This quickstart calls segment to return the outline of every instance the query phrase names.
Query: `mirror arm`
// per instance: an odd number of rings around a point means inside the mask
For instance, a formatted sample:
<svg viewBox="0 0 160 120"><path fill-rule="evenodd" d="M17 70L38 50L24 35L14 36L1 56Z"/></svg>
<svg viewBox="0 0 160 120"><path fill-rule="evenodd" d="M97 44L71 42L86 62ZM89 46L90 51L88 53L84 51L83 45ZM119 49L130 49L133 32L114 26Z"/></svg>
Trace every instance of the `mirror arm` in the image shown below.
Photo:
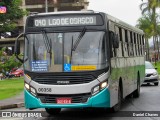
<svg viewBox="0 0 160 120"><path fill-rule="evenodd" d="M21 33L17 38L15 42L15 51L14 52L17 59L22 63L24 62L24 60L20 58L19 59L18 52L18 48L17 50L18 46L18 43L20 38L24 36L24 33Z"/></svg>

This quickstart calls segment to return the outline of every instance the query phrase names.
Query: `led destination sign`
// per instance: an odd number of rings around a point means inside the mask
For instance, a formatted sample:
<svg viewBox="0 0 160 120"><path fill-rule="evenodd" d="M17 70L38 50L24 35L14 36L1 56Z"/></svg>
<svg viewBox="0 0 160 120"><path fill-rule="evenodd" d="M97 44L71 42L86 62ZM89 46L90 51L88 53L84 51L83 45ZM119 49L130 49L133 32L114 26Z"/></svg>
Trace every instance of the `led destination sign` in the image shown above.
<svg viewBox="0 0 160 120"><path fill-rule="evenodd" d="M69 17L65 16L67 17L47 17L34 19L34 26L37 27L44 27L49 26L47 27L54 26L68 26L83 25L96 25L96 16L83 16L73 17Z"/></svg>

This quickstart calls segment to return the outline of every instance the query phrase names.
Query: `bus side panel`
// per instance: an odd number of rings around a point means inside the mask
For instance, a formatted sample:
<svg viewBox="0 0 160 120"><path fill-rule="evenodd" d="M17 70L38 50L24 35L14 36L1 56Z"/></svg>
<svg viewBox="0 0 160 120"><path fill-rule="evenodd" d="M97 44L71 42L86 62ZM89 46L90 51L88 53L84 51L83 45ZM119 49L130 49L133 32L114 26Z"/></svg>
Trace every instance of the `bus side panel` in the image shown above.
<svg viewBox="0 0 160 120"><path fill-rule="evenodd" d="M127 74L128 72L132 74L133 74L133 71L132 67L127 66L127 60L128 62L127 58L117 57L111 59L111 74L109 79L110 91L111 106L113 106L118 103L118 93L119 83L121 79L122 85L123 98L127 95L128 95L130 90L128 89L134 89L129 86L129 85L134 83L130 83L132 82L132 78L129 78L128 74Z"/></svg>
<svg viewBox="0 0 160 120"><path fill-rule="evenodd" d="M140 84L141 86L144 81L145 75L145 58L143 57L138 57L136 60L137 65L135 66L137 66L136 69L137 75L138 73L139 70L140 81ZM137 81L136 80L136 85L137 85ZM137 90L137 86L134 86L136 87L135 90L136 88ZM137 77L139 76L135 76ZM136 78L136 79L137 79L138 78Z"/></svg>
<svg viewBox="0 0 160 120"><path fill-rule="evenodd" d="M109 78L109 82L110 92L110 104L112 108L116 103L117 105L118 99L117 95L118 97L118 88L117 90L119 83L119 79L118 75L120 71L119 70L117 67L118 61L118 59L114 58L112 58L111 61L111 74Z"/></svg>
<svg viewBox="0 0 160 120"><path fill-rule="evenodd" d="M144 64L144 57L136 57L120 58L116 57L111 59L111 74L109 78L110 92L110 103L111 107L118 103L118 92L119 82L120 78L122 80L123 98L130 94L137 89L137 81L138 73L139 71L140 78L140 82L143 83L145 73Z"/></svg>

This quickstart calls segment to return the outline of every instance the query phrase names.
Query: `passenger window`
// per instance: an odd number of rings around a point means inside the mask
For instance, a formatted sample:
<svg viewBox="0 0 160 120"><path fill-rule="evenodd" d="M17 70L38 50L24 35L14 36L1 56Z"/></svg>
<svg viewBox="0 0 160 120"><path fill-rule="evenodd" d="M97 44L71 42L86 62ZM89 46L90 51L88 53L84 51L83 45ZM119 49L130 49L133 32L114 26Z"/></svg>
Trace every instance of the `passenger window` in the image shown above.
<svg viewBox="0 0 160 120"><path fill-rule="evenodd" d="M134 49L133 38L133 34L134 33L130 32L130 36L131 48L130 55L133 56L134 56Z"/></svg>

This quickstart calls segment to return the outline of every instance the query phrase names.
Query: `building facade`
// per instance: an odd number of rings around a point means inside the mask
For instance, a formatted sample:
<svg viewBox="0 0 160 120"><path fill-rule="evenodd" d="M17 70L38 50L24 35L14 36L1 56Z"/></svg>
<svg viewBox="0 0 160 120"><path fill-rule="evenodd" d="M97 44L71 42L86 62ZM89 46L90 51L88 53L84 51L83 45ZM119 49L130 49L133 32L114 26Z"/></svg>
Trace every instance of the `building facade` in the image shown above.
<svg viewBox="0 0 160 120"><path fill-rule="evenodd" d="M84 9L86 10L89 4L88 0L23 0L22 3L22 8L26 10L31 14L36 12L40 13L45 12L50 12L65 11L78 11ZM26 19L24 16L23 20L18 21L19 25L18 23L19 26L23 26L24 22L22 22Z"/></svg>
<svg viewBox="0 0 160 120"><path fill-rule="evenodd" d="M88 1L86 0L34 0L36 1L32 0L23 0L23 5L28 11L35 12L45 12L46 2L49 4L47 4L48 8L48 12L63 11L68 11L73 10L71 11L75 10L75 11L83 9L87 9L88 3Z"/></svg>

